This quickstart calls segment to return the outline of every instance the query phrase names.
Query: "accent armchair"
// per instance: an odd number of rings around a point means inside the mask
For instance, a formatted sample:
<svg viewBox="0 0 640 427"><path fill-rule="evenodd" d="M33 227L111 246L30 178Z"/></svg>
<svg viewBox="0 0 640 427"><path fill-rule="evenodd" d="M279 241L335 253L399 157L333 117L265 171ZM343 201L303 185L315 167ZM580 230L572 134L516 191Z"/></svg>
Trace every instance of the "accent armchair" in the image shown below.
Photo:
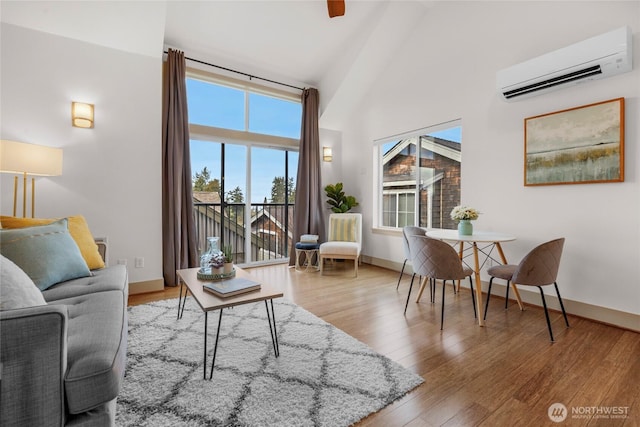
<svg viewBox="0 0 640 427"><path fill-rule="evenodd" d="M328 241L321 244L319 248L319 254L320 272L323 276L324 270L325 260L329 259L333 260L338 259L349 260L353 260L355 278L358 274L358 267L361 250L362 234L362 215L358 213L347 213L335 214L330 214Z"/></svg>
<svg viewBox="0 0 640 427"><path fill-rule="evenodd" d="M564 238L559 238L539 245L533 249L516 265L511 264L494 266L487 270L488 274L491 276L488 289L484 315L485 320L487 314L491 292L492 284L494 278L499 278L507 281L507 287L506 304L508 301L508 292L510 283L527 286L535 286L539 289L544 309L549 335L552 343L554 338L544 293L542 286L554 285L566 326L569 327L569 323L561 296L556 282L565 240Z"/></svg>
<svg viewBox="0 0 640 427"><path fill-rule="evenodd" d="M441 319L440 329L443 330L445 300L445 290L447 280L461 280L468 277L470 285L474 313L474 317L477 317L473 283L473 270L467 267L463 266L458 254L450 245L442 241L430 238L426 236L413 235L408 237L412 263L414 271L422 277L422 281L416 301L418 303L426 286L427 278L433 286L433 293L435 293L435 280L442 280L442 296ZM411 293L412 283L410 287L405 308L405 315Z"/></svg>

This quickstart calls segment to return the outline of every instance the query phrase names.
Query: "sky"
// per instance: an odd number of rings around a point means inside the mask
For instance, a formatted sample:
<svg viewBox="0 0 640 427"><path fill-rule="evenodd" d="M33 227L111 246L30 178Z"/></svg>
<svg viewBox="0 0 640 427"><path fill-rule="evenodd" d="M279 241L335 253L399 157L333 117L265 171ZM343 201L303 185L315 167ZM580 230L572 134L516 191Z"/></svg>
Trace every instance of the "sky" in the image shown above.
<svg viewBox="0 0 640 427"><path fill-rule="evenodd" d="M188 78L187 83L187 94L189 122L196 124L296 138L300 138L301 118L301 104L254 93L249 93L248 124L245 115L245 91ZM225 144L225 191L229 192L238 186L247 200L246 176L247 172L247 158L251 149L251 203L261 203L270 199L272 185L274 177L285 176L285 151L281 150L233 144ZM213 178L221 179L221 143L191 139L191 155L192 177L206 166ZM428 135L460 143L463 129L459 126L429 133ZM294 186L297 175L298 152L289 152L289 176L294 178ZM395 143L385 144L391 148Z"/></svg>
<svg viewBox="0 0 640 427"><path fill-rule="evenodd" d="M187 91L189 122L199 124L238 130L296 138L300 138L301 118L301 104L253 93L249 94L249 123L245 126L245 91L207 83L193 79L187 79ZM265 198L270 199L273 179L277 176L285 177L285 151L254 146L251 150L251 203L262 203ZM244 145L225 144L225 191L229 192L239 186L247 200L246 176L249 147ZM221 178L221 143L191 139L192 175L203 170L205 165L211 174L211 178ZM298 152L289 152L289 176L296 180Z"/></svg>

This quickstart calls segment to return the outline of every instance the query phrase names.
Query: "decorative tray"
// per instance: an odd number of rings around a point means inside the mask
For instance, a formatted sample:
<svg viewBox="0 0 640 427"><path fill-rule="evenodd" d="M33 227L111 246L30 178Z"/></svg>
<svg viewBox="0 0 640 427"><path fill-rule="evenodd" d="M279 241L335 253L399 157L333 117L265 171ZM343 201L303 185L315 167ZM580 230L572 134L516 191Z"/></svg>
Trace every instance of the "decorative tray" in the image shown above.
<svg viewBox="0 0 640 427"><path fill-rule="evenodd" d="M208 272L204 272L200 269L197 273L197 278L200 280L220 280L235 277L236 273L236 271L235 266L232 271L229 273L214 273Z"/></svg>

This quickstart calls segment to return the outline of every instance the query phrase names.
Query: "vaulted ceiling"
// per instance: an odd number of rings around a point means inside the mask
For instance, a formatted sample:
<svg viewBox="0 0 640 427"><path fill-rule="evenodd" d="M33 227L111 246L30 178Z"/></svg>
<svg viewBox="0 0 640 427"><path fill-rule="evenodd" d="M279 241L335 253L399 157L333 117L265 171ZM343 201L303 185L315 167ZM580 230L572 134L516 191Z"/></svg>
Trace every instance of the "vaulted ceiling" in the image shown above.
<svg viewBox="0 0 640 427"><path fill-rule="evenodd" d="M431 5L431 1L404 1L346 0L346 16L329 19L325 0L254 1L12 1L2 0L0 4L0 19L4 22L116 49L159 58L166 46L184 50L188 56L297 86L315 87L320 90L322 127L341 129L343 121L352 113L382 70L391 63L392 56Z"/></svg>

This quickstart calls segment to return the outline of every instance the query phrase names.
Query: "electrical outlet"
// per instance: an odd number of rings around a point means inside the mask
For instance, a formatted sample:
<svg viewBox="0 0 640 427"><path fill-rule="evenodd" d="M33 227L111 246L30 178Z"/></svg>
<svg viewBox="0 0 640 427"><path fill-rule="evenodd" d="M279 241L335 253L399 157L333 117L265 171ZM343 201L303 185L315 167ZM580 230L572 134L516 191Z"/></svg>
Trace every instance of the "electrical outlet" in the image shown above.
<svg viewBox="0 0 640 427"><path fill-rule="evenodd" d="M136 257L135 260L135 267L138 268L144 268L144 258L142 257Z"/></svg>
<svg viewBox="0 0 640 427"><path fill-rule="evenodd" d="M127 266L127 259L118 259L117 262L118 265L122 265Z"/></svg>

